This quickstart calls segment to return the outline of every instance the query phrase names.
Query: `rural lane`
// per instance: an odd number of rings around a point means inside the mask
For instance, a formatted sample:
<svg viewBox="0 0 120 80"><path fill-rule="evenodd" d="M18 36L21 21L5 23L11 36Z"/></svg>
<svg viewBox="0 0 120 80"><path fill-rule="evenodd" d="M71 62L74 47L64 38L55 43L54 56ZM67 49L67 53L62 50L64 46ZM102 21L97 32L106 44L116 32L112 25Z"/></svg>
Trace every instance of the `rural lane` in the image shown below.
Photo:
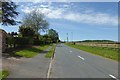
<svg viewBox="0 0 120 80"><path fill-rule="evenodd" d="M100 56L94 55L90 53L84 51L69 47L63 44L58 44L56 48L55 55L55 56L52 63L52 67L51 71L50 78L111 78L118 79L118 62L105 58L104 58Z"/></svg>

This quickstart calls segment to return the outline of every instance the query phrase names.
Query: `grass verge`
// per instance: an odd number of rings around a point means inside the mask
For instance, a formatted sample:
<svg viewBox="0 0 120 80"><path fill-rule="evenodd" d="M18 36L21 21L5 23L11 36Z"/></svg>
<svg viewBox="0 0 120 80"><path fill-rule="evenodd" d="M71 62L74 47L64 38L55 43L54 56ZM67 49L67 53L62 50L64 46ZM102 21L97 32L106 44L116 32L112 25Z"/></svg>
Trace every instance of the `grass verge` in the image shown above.
<svg viewBox="0 0 120 80"><path fill-rule="evenodd" d="M45 55L46 58L50 58L54 56L54 52L56 47L56 45L53 45L49 52Z"/></svg>
<svg viewBox="0 0 120 80"><path fill-rule="evenodd" d="M0 72L0 79L6 78L9 74L9 72L5 70L1 71Z"/></svg>
<svg viewBox="0 0 120 80"><path fill-rule="evenodd" d="M35 56L40 52L43 51L49 47L49 45L46 45L42 46L35 46L25 49L18 51L15 52L16 55L22 56L27 58L31 58Z"/></svg>
<svg viewBox="0 0 120 80"><path fill-rule="evenodd" d="M2 15L2 11L0 9L0 15Z"/></svg>
<svg viewBox="0 0 120 80"><path fill-rule="evenodd" d="M118 55L118 50L106 49L108 48L95 47L88 46L78 45L66 44L67 45L71 47L79 49L84 51L89 52L93 54L99 55L113 60L120 61L120 57Z"/></svg>

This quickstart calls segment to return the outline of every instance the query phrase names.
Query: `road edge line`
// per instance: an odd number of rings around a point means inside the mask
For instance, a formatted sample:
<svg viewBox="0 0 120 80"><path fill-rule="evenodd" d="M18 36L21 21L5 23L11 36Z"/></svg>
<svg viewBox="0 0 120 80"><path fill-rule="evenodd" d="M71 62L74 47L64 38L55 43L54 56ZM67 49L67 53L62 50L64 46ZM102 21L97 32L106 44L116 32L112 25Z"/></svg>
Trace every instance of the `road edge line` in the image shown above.
<svg viewBox="0 0 120 80"><path fill-rule="evenodd" d="M49 66L47 73L47 80L49 79L50 75L50 73L52 65L52 58L51 58Z"/></svg>

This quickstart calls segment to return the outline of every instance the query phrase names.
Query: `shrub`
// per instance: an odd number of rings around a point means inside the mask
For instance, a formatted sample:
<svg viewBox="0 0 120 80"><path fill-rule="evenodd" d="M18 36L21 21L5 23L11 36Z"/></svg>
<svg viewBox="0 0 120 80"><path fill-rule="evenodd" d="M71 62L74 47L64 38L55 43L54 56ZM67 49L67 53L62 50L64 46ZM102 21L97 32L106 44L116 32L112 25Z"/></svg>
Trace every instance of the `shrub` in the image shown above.
<svg viewBox="0 0 120 80"><path fill-rule="evenodd" d="M44 44L44 41L38 39L34 39L33 43L35 44L33 45L39 45Z"/></svg>
<svg viewBox="0 0 120 80"><path fill-rule="evenodd" d="M34 37L35 35L35 30L34 29L30 27L20 26L19 29L19 31L23 38L24 37Z"/></svg>
<svg viewBox="0 0 120 80"><path fill-rule="evenodd" d="M6 39L6 44L9 44L7 45L12 46L14 43L14 38L12 36L8 36Z"/></svg>
<svg viewBox="0 0 120 80"><path fill-rule="evenodd" d="M17 44L19 46L32 45L33 43L33 39L32 38L24 37L14 37L14 41L16 45Z"/></svg>

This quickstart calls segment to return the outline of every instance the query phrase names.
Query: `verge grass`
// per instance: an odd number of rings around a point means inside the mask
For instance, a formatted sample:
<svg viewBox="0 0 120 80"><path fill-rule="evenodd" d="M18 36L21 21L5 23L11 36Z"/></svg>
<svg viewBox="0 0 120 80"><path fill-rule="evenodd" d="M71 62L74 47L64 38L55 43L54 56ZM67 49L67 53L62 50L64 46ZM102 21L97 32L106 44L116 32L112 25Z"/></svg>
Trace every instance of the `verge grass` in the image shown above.
<svg viewBox="0 0 120 80"><path fill-rule="evenodd" d="M99 55L113 60L120 61L120 56L118 56L119 52L118 54L118 50L114 50L100 47L93 47L89 46L77 45L69 44L65 44L71 47L79 49L84 51L89 52L93 54Z"/></svg>
<svg viewBox="0 0 120 80"><path fill-rule="evenodd" d="M47 53L46 53L45 57L48 58L52 58L54 55L55 50L56 46L57 45L53 45L49 52Z"/></svg>
<svg viewBox="0 0 120 80"><path fill-rule="evenodd" d="M2 11L0 9L0 15L2 15Z"/></svg>
<svg viewBox="0 0 120 80"><path fill-rule="evenodd" d="M1 71L0 72L0 80L7 77L9 74L9 72L5 70Z"/></svg>
<svg viewBox="0 0 120 80"><path fill-rule="evenodd" d="M21 56L28 58L31 58L37 55L38 53L39 55L39 52L43 51L49 47L49 45L45 45L43 46L33 46L29 48L24 49L19 51L16 51L15 54Z"/></svg>

